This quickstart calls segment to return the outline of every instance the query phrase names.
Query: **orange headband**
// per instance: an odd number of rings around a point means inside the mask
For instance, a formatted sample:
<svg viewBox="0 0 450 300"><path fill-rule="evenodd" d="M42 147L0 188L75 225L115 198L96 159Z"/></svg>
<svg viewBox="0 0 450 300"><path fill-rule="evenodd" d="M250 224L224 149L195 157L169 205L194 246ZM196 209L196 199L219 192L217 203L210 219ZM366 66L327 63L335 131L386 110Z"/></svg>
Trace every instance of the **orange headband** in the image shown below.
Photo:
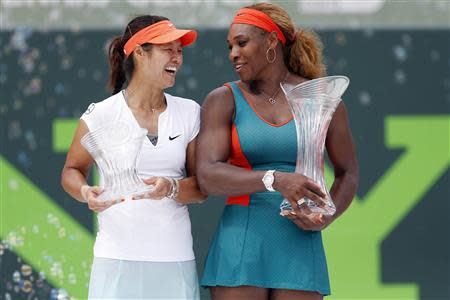
<svg viewBox="0 0 450 300"><path fill-rule="evenodd" d="M182 46L186 46L192 44L196 40L197 36L197 32L194 30L183 30L177 29L169 20L165 20L153 24L149 26L142 29L136 33L125 43L124 48L124 53L127 58L134 50L136 46L144 44L144 43L161 44L168 43L180 39Z"/></svg>
<svg viewBox="0 0 450 300"><path fill-rule="evenodd" d="M268 32L272 32L275 31L279 40L280 40L283 45L286 43L286 39L279 27L276 24L268 15L258 10L249 8L241 8L236 14L231 24L248 24L253 25L262 29Z"/></svg>

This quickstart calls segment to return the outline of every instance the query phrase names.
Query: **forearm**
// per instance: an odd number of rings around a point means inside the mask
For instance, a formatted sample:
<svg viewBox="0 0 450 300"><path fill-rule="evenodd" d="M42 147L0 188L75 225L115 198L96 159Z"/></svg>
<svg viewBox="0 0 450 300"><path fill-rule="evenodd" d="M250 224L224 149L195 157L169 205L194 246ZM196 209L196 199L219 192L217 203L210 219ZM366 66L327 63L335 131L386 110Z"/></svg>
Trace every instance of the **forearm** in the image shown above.
<svg viewBox="0 0 450 300"><path fill-rule="evenodd" d="M255 171L249 170L222 162L218 162L204 167L198 170L199 184L203 192L209 195L217 195L236 196L256 193L266 191L266 189L262 181L265 171Z"/></svg>
<svg viewBox="0 0 450 300"><path fill-rule="evenodd" d="M359 178L357 169L356 171L342 173L340 176L336 176L330 192L331 197L336 207L336 212L333 216L334 219L338 218L350 205L356 192L357 187Z"/></svg>
<svg viewBox="0 0 450 300"><path fill-rule="evenodd" d="M196 176L191 176L186 178L179 181L179 191L177 196L176 201L183 204L200 203L206 200L207 196L201 191L197 182Z"/></svg>
<svg viewBox="0 0 450 300"><path fill-rule="evenodd" d="M64 190L75 199L80 202L86 202L81 194L81 188L83 185L87 185L86 178L84 174L77 169L68 167L65 167L62 172L61 179L61 184Z"/></svg>

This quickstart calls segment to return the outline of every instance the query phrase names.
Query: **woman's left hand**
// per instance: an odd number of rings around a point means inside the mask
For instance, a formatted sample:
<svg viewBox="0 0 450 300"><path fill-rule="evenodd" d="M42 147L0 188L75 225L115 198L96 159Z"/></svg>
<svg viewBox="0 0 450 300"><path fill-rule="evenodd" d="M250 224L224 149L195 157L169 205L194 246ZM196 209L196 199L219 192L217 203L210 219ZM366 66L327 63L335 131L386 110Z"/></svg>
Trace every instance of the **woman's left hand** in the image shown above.
<svg viewBox="0 0 450 300"><path fill-rule="evenodd" d="M308 213L306 210L301 208L294 211L289 211L291 212L286 211L282 213L282 216L286 217L302 229L306 231L320 231L326 228L330 224L332 223L334 219L333 216L328 216L321 214Z"/></svg>
<svg viewBox="0 0 450 300"><path fill-rule="evenodd" d="M171 181L164 177L152 177L147 179L143 180L144 183L148 185L153 185L154 189L150 192L141 195L133 196L133 200L146 199L159 200L165 197L171 192L172 186Z"/></svg>

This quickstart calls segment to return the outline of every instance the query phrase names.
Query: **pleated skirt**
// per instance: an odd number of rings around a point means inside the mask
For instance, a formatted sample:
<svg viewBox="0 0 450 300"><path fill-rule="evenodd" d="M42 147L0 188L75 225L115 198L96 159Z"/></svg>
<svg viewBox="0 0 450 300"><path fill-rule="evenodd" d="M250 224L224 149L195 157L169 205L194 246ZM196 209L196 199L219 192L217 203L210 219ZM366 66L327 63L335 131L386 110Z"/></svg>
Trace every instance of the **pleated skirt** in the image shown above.
<svg viewBox="0 0 450 300"><path fill-rule="evenodd" d="M197 300L200 299L197 273L195 260L179 262L164 262L130 261L95 257L93 261L89 287L89 299L193 299Z"/></svg>

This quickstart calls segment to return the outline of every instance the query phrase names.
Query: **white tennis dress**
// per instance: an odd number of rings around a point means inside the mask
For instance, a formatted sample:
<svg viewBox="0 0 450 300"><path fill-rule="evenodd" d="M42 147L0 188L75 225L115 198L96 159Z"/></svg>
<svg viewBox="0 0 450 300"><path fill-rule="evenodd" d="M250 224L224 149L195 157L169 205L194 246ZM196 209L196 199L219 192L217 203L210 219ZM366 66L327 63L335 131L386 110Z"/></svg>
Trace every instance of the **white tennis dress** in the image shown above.
<svg viewBox="0 0 450 300"><path fill-rule="evenodd" d="M103 298L116 299L199 299L199 294L194 255L192 245L191 225L187 206L167 198L160 200L147 199L126 201L113 206L98 214L99 227L94 247L94 259L89 288L89 299ZM155 146L146 138L137 160L138 175L143 179L155 176L164 176L180 179L185 178L186 151L188 144L198 135L200 122L200 107L195 101L178 97L165 93L167 108L160 114L158 122L158 141ZM91 105L81 117L91 132L105 124L119 120L126 123L133 130L138 130L139 126L122 93L120 92L102 101Z"/></svg>

